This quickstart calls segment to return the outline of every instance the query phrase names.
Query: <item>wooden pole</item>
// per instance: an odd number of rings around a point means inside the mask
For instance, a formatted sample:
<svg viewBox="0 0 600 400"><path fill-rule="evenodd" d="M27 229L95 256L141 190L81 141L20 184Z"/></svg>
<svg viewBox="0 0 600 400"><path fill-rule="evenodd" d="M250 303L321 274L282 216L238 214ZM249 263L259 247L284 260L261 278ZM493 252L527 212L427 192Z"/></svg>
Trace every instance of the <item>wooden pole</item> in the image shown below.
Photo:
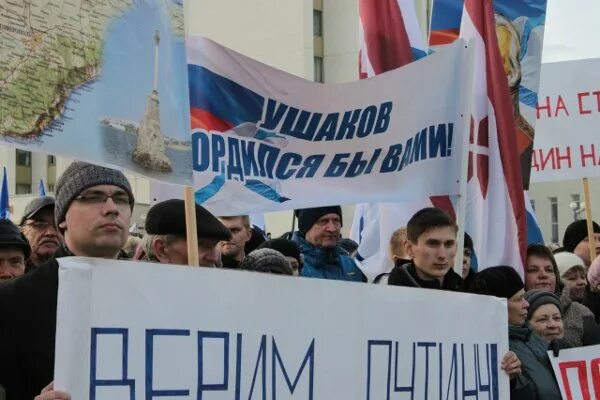
<svg viewBox="0 0 600 400"><path fill-rule="evenodd" d="M582 182L584 194L584 200L586 217L587 223L588 235L588 239L590 255L590 263L596 258L596 250L595 245L593 224L592 211L590 197L589 192L589 188L588 177L582 178Z"/></svg>
<svg viewBox="0 0 600 400"><path fill-rule="evenodd" d="M197 233L197 229L195 207L195 203L193 189L191 186L184 186L184 193L185 213L186 221L186 235L187 243L188 265L193 266L199 266L198 242Z"/></svg>

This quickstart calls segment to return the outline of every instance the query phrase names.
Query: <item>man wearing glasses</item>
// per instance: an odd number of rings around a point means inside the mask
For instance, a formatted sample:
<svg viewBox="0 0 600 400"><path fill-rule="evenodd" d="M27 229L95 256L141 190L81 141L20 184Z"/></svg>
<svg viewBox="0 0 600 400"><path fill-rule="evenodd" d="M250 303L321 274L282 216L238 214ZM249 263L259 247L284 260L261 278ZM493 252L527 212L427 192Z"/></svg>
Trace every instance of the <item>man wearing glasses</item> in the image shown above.
<svg viewBox="0 0 600 400"><path fill-rule="evenodd" d="M53 380L58 280L58 262L56 258L67 256L79 256L115 259L121 255L121 249L127 240L129 223L134 203L134 198L128 179L119 171L82 162L73 162L57 181L54 214L54 221L64 238L64 245L57 250L54 257L23 276L0 285L0 361L0 383L6 390L7 399L68 399L69 395L55 391L48 384Z"/></svg>
<svg viewBox="0 0 600 400"><path fill-rule="evenodd" d="M50 196L42 196L34 199L27 204L20 225L21 230L27 239L31 247L31 254L26 263L26 270L27 272L37 267L50 259L62 244L62 236L55 224L54 215L55 199Z"/></svg>

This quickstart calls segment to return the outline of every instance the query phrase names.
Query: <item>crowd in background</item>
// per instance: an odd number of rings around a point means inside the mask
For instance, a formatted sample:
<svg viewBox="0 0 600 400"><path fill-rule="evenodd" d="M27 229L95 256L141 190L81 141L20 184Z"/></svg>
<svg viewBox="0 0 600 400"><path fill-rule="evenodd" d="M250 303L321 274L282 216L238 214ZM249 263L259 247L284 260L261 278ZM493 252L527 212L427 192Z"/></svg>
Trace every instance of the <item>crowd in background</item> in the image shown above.
<svg viewBox="0 0 600 400"><path fill-rule="evenodd" d="M29 203L18 226L8 220L0 220L0 386L0 400L39 399L69 399L69 395L53 389L54 350L58 280L58 258L71 255L114 259L141 260L166 264L188 265L188 256L184 202L180 200L167 200L151 206L145 221L145 235L139 240L128 235L134 199L129 182L120 171L76 161L68 167L58 181L54 197L39 197ZM390 238L390 261L394 266L390 271L376 277L373 283L489 295L507 299L508 312L507 328L511 351L502 358L502 368L511 378L511 399L561 399L546 351L600 343L600 258L591 261L586 221L575 221L566 229L562 247L552 251L541 243L528 246L523 280L514 266L477 265L473 242L476 238L465 236L464 257L461 274L454 272L454 261L457 249L457 225L445 211L434 208L426 208L414 214L405 227L400 227ZM332 206L295 210L298 230L270 240L261 229L252 226L248 216L215 216L200 205L196 205L198 251L200 266L315 278L363 282L368 282L354 256L358 244L340 237L343 220L341 206ZM595 242L600 252L600 226L594 223Z"/></svg>

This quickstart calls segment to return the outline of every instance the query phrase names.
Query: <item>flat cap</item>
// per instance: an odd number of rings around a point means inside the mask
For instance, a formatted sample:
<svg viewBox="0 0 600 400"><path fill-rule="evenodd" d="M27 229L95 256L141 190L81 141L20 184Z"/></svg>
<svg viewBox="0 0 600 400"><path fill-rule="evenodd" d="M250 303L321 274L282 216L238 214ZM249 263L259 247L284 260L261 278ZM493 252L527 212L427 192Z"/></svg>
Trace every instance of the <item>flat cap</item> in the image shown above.
<svg viewBox="0 0 600 400"><path fill-rule="evenodd" d="M161 235L165 235L170 234L184 236L186 235L186 229L185 208L184 201L180 199L172 199L154 204L148 212L145 222L145 229L148 234ZM199 238L208 238L220 240L228 240L232 237L229 229L224 226L218 219L202 206L195 204L196 214L197 234Z"/></svg>
<svg viewBox="0 0 600 400"><path fill-rule="evenodd" d="M32 219L38 212L44 208L48 207L52 207L52 210L54 210L55 203L55 199L51 196L40 196L42 197L37 197L32 200L27 204L22 217L20 224L21 226L28 219Z"/></svg>

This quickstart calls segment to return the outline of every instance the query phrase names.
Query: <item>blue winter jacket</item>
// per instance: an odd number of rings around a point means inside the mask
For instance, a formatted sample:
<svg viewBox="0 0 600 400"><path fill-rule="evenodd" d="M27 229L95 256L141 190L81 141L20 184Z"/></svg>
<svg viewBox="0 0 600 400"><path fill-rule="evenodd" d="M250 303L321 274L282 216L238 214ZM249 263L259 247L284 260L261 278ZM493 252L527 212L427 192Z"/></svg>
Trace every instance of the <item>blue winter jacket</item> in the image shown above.
<svg viewBox="0 0 600 400"><path fill-rule="evenodd" d="M326 279L362 282L366 282L367 278L357 266L353 258L346 253L339 245L335 247L316 247L309 243L295 231L292 239L299 247L300 251L303 255L304 261L301 272L301 276Z"/></svg>

